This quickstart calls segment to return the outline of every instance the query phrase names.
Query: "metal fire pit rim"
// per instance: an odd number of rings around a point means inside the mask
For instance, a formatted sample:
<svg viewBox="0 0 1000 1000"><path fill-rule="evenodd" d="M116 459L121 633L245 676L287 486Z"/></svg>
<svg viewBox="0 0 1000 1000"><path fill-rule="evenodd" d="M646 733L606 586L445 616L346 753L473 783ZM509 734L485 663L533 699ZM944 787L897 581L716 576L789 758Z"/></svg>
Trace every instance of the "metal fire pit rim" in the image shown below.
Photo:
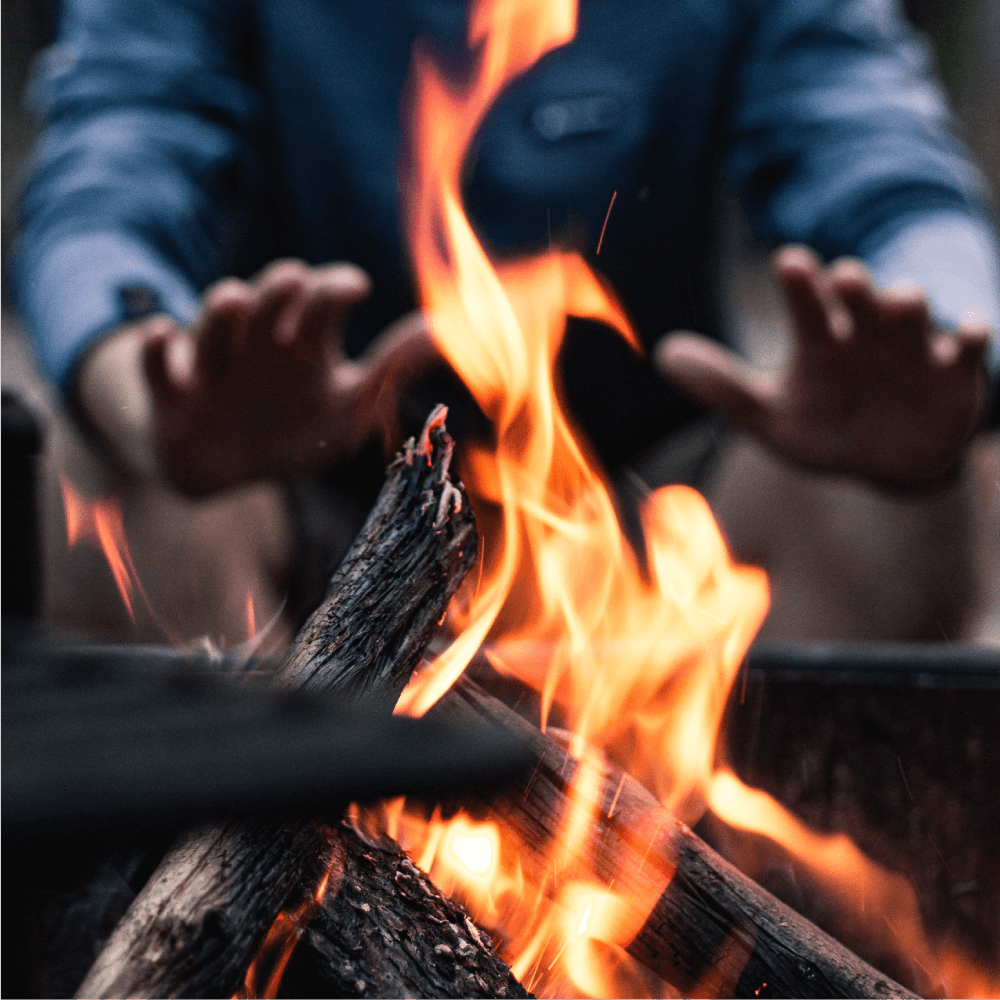
<svg viewBox="0 0 1000 1000"><path fill-rule="evenodd" d="M810 643L762 642L751 646L747 658L747 679L755 681L769 681L844 684L888 684L935 688L971 688L1000 689L1000 649L935 643L814 642Z"/></svg>

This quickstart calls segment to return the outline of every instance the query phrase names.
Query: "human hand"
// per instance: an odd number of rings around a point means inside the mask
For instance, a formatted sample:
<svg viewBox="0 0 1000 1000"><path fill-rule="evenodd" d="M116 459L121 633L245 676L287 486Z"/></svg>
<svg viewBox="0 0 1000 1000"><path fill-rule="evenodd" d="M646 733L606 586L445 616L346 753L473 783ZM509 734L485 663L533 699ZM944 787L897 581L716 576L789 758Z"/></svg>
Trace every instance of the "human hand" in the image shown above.
<svg viewBox="0 0 1000 1000"><path fill-rule="evenodd" d="M205 291L200 312L188 328L179 327L171 318L159 315L131 326L119 342L138 341L138 358L149 399L149 434L153 460L145 463L183 493L197 497L257 479L297 476L351 455L369 438L377 435L389 446L396 433L396 404L400 391L439 358L420 314L412 314L392 325L356 360L347 359L342 346L342 327L349 310L369 293L369 279L360 269L345 263L312 268L299 261L278 261L250 281L226 279ZM101 358L86 368L80 386L81 403L94 400ZM135 446L126 439L122 451Z"/></svg>
<svg viewBox="0 0 1000 1000"><path fill-rule="evenodd" d="M695 398L722 413L731 422L754 433L787 457L820 469L858 475L888 483L915 485L933 480L955 466L983 416L987 395L985 352L991 331L985 323L971 320L946 333L935 327L926 298L914 284L879 290L860 260L845 257L826 266L806 247L788 246L777 253L773 268L790 310L795 339L790 360L775 374L754 373L739 357L709 339L681 331L664 338L656 348L655 360L661 371Z"/></svg>

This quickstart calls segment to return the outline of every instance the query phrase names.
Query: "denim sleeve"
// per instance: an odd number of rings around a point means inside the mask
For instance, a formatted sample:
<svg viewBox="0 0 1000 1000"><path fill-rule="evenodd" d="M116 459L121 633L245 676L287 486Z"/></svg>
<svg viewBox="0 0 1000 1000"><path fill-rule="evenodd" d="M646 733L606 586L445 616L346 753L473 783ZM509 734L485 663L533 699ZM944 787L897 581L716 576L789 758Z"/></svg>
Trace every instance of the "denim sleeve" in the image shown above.
<svg viewBox="0 0 1000 1000"><path fill-rule="evenodd" d="M32 178L22 203L22 235L11 266L18 304L34 336L44 368L64 388L78 359L96 336L133 315L162 308L184 323L195 313L199 291L219 274L218 240L227 194L256 170L255 133L259 119L259 99L243 68L247 38L237 10L224 0L70 0L65 4L58 40L45 56L34 88L44 125Z"/></svg>
<svg viewBox="0 0 1000 1000"><path fill-rule="evenodd" d="M944 95L931 76L927 44L904 23L893 0L746 0L751 6L730 124L730 146L725 166L759 236L810 244L826 257L858 252L889 241L919 213L949 211L982 221L990 218L990 198L984 181L959 139Z"/></svg>

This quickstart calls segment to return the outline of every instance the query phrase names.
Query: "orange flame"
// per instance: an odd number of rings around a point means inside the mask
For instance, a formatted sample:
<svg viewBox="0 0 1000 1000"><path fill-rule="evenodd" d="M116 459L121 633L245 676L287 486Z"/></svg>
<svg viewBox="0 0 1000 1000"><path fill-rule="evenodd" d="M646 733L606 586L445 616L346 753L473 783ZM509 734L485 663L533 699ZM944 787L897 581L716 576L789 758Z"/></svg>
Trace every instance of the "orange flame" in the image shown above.
<svg viewBox="0 0 1000 1000"><path fill-rule="evenodd" d="M461 208L461 165L472 137L500 90L548 51L572 39L577 14L573 0L482 0L471 7L469 42L477 51L476 71L467 87L451 86L423 47L415 48L414 153L406 221L421 294L437 344L496 427L497 447L470 451L464 475L481 522L490 526L480 589L450 611L458 633L450 647L403 692L396 711L420 716L448 689L487 637L492 661L541 690L545 715L557 700L569 713L575 755L590 764L581 768L551 856L551 872L523 872L516 844L505 844L502 827L472 828L470 817L424 819L398 805L381 818L445 891L459 891L480 918L507 940L503 952L530 987L596 996L649 991L624 949L645 920L665 885L653 885L644 899L625 898L588 869L588 852L604 770L594 759L595 747L629 759L631 768L675 808L698 811L729 686L769 603L764 573L733 564L704 499L681 486L656 492L644 506L645 566L622 535L609 489L557 397L552 375L569 315L602 321L639 351L639 342L614 294L578 254L557 249L528 260L493 266ZM487 872L474 872L458 845L491 845Z"/></svg>
<svg viewBox="0 0 1000 1000"><path fill-rule="evenodd" d="M304 901L295 909L279 913L269 930L257 954L246 971L242 988L233 995L232 1000L253 1000L276 997L284 972L299 941L322 904L336 862L335 855L312 896Z"/></svg>
<svg viewBox="0 0 1000 1000"><path fill-rule="evenodd" d="M572 727L572 752L583 762L549 859L549 870L525 870L518 845L500 823L460 814L448 820L398 801L354 816L396 837L445 892L456 892L500 940L501 952L532 991L594 996L666 994L665 984L653 984L624 951L666 886L651 881L647 899L625 896L589 869L588 857L604 772L602 750L629 769L683 819L695 820L708 804L736 825L751 824L821 866L843 889L860 875L895 892L895 878L865 859L846 838L824 839L806 830L771 800L715 770L717 735L734 677L769 605L767 582L762 570L734 565L705 500L688 487L666 487L649 496L641 513L646 550L638 556L621 533L608 486L561 404L552 376L569 315L603 322L639 351L639 341L613 292L578 253L553 248L531 259L493 264L463 211L460 182L464 157L489 108L503 88L549 51L570 41L575 34L576 0L473 0L468 32L475 68L465 85L449 82L424 45L414 48L413 146L405 209L408 235L422 300L436 343L495 426L496 445L467 451L463 474L486 538L482 577L449 609L454 641L404 690L395 711L421 716L448 690L483 643L492 663L541 691L543 720L558 702ZM898 922L901 947L929 955L916 907L904 902L885 914ZM748 954L746 941L731 948L734 969ZM934 969L943 977L953 959L943 956ZM981 992L982 982L954 979Z"/></svg>
<svg viewBox="0 0 1000 1000"><path fill-rule="evenodd" d="M821 834L809 829L768 794L746 786L730 772L721 768L713 777L706 796L713 813L733 827L765 835L793 855L803 865L844 904L850 907L851 915L859 927L871 927L869 937L883 938L887 930L892 938L887 943L896 954L909 957L922 970L932 988L944 988L948 997L1000 997L1000 982L951 948L936 946L926 937L915 892L904 876L883 868L864 855L845 834Z"/></svg>
<svg viewBox="0 0 1000 1000"><path fill-rule="evenodd" d="M72 548L81 541L86 540L96 544L104 554L123 602L131 618L135 621L133 598L137 590L148 607L149 603L132 558L125 535L121 507L114 498L96 499L84 498L61 469L59 475L65 513L68 545Z"/></svg>
<svg viewBox="0 0 1000 1000"><path fill-rule="evenodd" d="M605 322L639 350L639 342L614 294L578 254L554 249L536 258L493 267L461 207L460 178L464 152L490 104L505 85L547 51L573 38L576 12L573 0L482 0L470 11L470 45L479 46L477 72L468 88L451 87L422 48L415 49L414 164L407 224L420 287L436 342L497 428L496 450L475 449L468 457L467 482L478 509L499 522L486 554L483 579L466 612L451 608L460 632L451 646L403 693L396 711L423 714L453 682L489 635L493 662L541 689L545 713L556 699L569 710L578 753L586 742L631 756L631 767L673 806L685 805L711 770L717 727L730 683L767 608L767 582L761 570L733 566L704 499L683 486L661 490L651 497L644 512L648 574L622 535L609 491L557 397L552 374L569 314Z"/></svg>
<svg viewBox="0 0 1000 1000"><path fill-rule="evenodd" d="M248 638L252 639L257 633L255 614L255 607L252 593L248 591L246 597L246 617Z"/></svg>

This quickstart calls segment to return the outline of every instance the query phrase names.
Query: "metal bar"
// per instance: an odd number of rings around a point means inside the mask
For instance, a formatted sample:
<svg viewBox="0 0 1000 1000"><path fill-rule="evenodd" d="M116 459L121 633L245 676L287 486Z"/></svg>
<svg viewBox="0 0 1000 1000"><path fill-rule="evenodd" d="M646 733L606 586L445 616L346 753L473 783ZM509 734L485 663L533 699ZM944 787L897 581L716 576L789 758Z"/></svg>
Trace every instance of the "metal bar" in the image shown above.
<svg viewBox="0 0 1000 1000"><path fill-rule="evenodd" d="M751 647L748 656L748 679L757 681L822 682L837 684L899 684L923 687L1000 689L1000 650L940 643L903 644L889 643L760 643Z"/></svg>

